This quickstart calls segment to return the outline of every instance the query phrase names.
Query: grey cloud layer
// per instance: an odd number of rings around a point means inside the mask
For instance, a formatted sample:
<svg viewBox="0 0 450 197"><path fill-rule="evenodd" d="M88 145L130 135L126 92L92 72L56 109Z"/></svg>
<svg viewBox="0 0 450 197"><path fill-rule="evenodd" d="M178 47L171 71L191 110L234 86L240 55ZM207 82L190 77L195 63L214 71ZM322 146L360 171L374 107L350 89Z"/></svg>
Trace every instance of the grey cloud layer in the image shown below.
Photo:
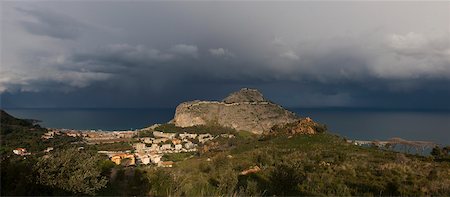
<svg viewBox="0 0 450 197"><path fill-rule="evenodd" d="M58 13L51 10L29 9L25 9L18 7L16 10L30 16L32 20L25 20L19 21L25 30L32 34L62 39L75 39L82 35L81 34L84 28L88 28L86 25L74 19L63 14Z"/></svg>
<svg viewBox="0 0 450 197"><path fill-rule="evenodd" d="M114 87L129 94L134 91L157 92L168 95L189 87L204 86L211 91L215 87L230 89L251 85L276 92L283 88L302 89L301 93L293 93L290 101L282 97L276 98L291 106L301 101L312 105L379 105L381 101L361 101L369 95L377 94L392 99L402 93L418 95L423 91L447 94L450 90L445 84L450 83L450 35L444 24L450 24L446 19L430 22L427 13L446 14L439 3L430 4L422 17L415 12L423 5L419 3L389 4L386 15L378 19L374 9L384 3L364 5L353 3L246 3L152 3L139 2L135 4L111 3L74 3L74 9L63 3L44 3L34 7L32 3L15 3L5 4L5 9L11 14L3 16L9 20L6 26L13 30L4 29L3 33L17 39L22 38L33 41L16 46L11 52L3 50L6 57L2 64L0 83L0 93L11 95L19 95L25 92L36 92L44 94L49 91L74 92L92 91ZM78 12L87 6L93 10L82 15ZM324 13L317 23L316 13L319 9ZM94 31L96 25L106 27L106 31ZM154 99L150 93L142 93L143 97ZM414 21L418 24L410 26L405 20ZM119 9L123 14L119 19L115 14ZM44 44L42 49L36 47L36 43ZM403 15L399 17L396 12L403 11ZM382 22L386 16L391 22ZM234 4L240 5L238 9L234 9ZM256 6L260 12L254 12ZM6 42L5 48L12 42Z"/></svg>

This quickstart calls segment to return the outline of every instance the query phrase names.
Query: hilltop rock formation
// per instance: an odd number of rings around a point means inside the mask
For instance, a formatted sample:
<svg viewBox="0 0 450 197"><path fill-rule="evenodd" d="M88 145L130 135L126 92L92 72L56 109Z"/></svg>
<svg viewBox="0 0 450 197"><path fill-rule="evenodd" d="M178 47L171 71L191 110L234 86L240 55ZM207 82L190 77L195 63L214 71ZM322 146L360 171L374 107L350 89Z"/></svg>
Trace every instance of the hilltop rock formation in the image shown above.
<svg viewBox="0 0 450 197"><path fill-rule="evenodd" d="M270 131L273 126L280 124L282 125L296 121L298 118L295 114L270 101L266 100L258 90L254 89L243 88L240 91L232 93L221 102L215 101L201 101L197 100L181 103L176 109L175 117L172 121L176 126L183 127L188 127L197 125L214 124L218 124L225 127L229 127L238 130L242 130L249 131L256 134L261 134Z"/></svg>
<svg viewBox="0 0 450 197"><path fill-rule="evenodd" d="M252 102L265 102L266 100L263 96L259 91L255 89L244 88L239 91L231 93L229 96L224 99L223 98L223 102L228 104L233 103Z"/></svg>

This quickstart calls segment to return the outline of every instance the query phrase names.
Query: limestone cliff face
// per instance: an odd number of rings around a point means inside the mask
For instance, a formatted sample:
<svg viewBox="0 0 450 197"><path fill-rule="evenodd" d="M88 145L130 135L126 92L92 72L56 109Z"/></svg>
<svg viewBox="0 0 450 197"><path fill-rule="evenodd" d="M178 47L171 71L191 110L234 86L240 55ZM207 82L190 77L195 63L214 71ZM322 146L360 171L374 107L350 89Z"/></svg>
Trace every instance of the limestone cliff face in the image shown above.
<svg viewBox="0 0 450 197"><path fill-rule="evenodd" d="M186 127L211 123L233 128L237 130L244 130L259 134L270 130L275 125L280 124L284 124L296 121L298 118L295 114L285 109L278 105L266 100L258 90L245 88L231 94L221 102L215 101L193 101L185 102L177 106L175 116L172 122L177 126L182 127Z"/></svg>

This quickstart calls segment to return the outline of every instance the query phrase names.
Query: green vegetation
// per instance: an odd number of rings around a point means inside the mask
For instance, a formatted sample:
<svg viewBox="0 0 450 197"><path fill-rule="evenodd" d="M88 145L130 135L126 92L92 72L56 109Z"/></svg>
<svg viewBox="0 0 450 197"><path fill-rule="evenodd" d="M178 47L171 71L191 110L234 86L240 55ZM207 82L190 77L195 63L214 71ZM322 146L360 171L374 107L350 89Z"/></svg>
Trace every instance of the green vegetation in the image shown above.
<svg viewBox="0 0 450 197"><path fill-rule="evenodd" d="M101 189L96 195L103 196L142 196L147 194L149 190L149 179L147 175L147 171L145 171L140 168L135 168L119 166L115 166L111 170L109 174L109 180L105 188Z"/></svg>
<svg viewBox="0 0 450 197"><path fill-rule="evenodd" d="M100 161L106 158L101 158L94 152L77 151L73 142L77 142L81 139L71 137L55 135L54 138L46 140L40 137L48 130L32 123L12 117L1 109L1 195L5 196L12 195L75 195L73 194L91 195L105 185L106 181L105 177L100 175L101 169ZM19 147L25 148L33 154L25 157L14 155L12 150ZM42 151L48 147L52 147L56 150L46 154Z"/></svg>
<svg viewBox="0 0 450 197"><path fill-rule="evenodd" d="M0 127L1 141L1 149L2 158L12 154L12 150L19 147L26 147L30 151L40 151L46 148L45 142L41 139L41 135L48 131L46 129L42 128L38 125L34 125L27 121L15 118L11 116L4 111L0 109L1 121Z"/></svg>
<svg viewBox="0 0 450 197"><path fill-rule="evenodd" d="M270 133L275 134L292 134L296 133L295 131L300 129L305 130L309 128L316 132L317 133L323 133L327 131L327 126L325 125L314 122L310 122L306 120L299 120L293 122L282 125L274 125L271 129Z"/></svg>
<svg viewBox="0 0 450 197"><path fill-rule="evenodd" d="M2 195L85 195L93 195L100 189L106 186L107 181L106 176L102 175L103 170L108 170L108 166L105 164L104 159L100 158L97 154L91 152L81 151L71 148L53 152L46 156L39 156L35 155L27 156L26 159L18 156L12 156L2 160L1 173Z"/></svg>
<svg viewBox="0 0 450 197"><path fill-rule="evenodd" d="M448 146L441 148L437 146L432 149L431 154L435 159L437 161L445 161L450 162L450 146Z"/></svg>
<svg viewBox="0 0 450 197"><path fill-rule="evenodd" d="M173 168L161 168L150 166L127 167L113 164L107 157L96 153L97 150L130 150L132 145L128 142L96 145L85 145L85 150L77 150L71 142L76 138L55 137L49 140L41 140L40 135L47 130L28 123L12 119L2 126L1 195L81 195L122 196L282 196L290 195L327 196L345 195L358 196L427 196L450 196L450 174L449 147L435 147L428 157L381 150L374 147L361 147L350 144L340 137L324 132L314 135L289 135L283 134L260 136L244 131L238 132L212 126L185 128L179 128L169 124L159 127L160 131L209 133L213 134L224 133L234 133L236 138L217 138L200 147L199 153L181 153L166 155L164 159L176 162ZM31 150L39 151L51 144L55 147L60 147L45 155L41 152L24 157L11 154L14 147L24 147Z"/></svg>
<svg viewBox="0 0 450 197"><path fill-rule="evenodd" d="M40 137L48 130L37 125L35 125L28 121L15 118L11 116L4 111L0 110L1 115L0 134L1 135L0 152L2 157L2 161L6 157L12 156L13 154L12 150L16 148L26 148L28 152L37 153L41 152L48 147L60 148L64 148L73 147L72 143L81 140L78 138L63 136L56 136L50 140L45 140Z"/></svg>
<svg viewBox="0 0 450 197"><path fill-rule="evenodd" d="M135 137L154 137L153 132L152 130L140 130L139 132L138 130L138 135Z"/></svg>
<svg viewBox="0 0 450 197"><path fill-rule="evenodd" d="M99 164L101 160L96 154L92 154L72 148L59 151L56 151L47 157L42 157L38 158L35 167L34 165L34 170L37 174L37 180L40 184L64 190L76 194L84 194L93 195L98 190L104 187L107 182L106 178L101 176L101 170Z"/></svg>
<svg viewBox="0 0 450 197"><path fill-rule="evenodd" d="M207 195L345 195L450 195L450 162L434 162L430 157L424 157L355 146L345 142L342 138L325 133L316 135L275 136L271 139L247 141L241 139L234 149L217 152L206 153L194 158L178 162L173 169L156 169L164 171L164 181L171 180L172 187L165 189L172 192L157 195L186 195L190 196ZM258 166L262 170L256 173L247 175L240 175L241 171L251 168L253 166ZM149 184L158 184L151 181Z"/></svg>
<svg viewBox="0 0 450 197"><path fill-rule="evenodd" d="M218 125L216 124L200 125L189 127L178 127L173 124L172 124L166 123L168 124L163 124L155 128L156 131L158 131L170 133L184 133L184 132L196 134L204 134L208 133L213 135L217 135L227 133L232 134L236 133L236 130Z"/></svg>

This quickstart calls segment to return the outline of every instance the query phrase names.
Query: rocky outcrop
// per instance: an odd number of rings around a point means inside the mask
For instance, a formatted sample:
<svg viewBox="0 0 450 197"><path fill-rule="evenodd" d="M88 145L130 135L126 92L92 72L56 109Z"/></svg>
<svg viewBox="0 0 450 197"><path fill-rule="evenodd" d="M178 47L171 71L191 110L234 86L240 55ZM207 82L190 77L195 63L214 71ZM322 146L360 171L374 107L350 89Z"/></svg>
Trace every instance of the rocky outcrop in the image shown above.
<svg viewBox="0 0 450 197"><path fill-rule="evenodd" d="M213 124L218 124L225 127L229 127L238 130L243 130L258 134L269 131L274 125L281 124L286 124L298 120L298 117L293 113L284 109L284 108L265 99L261 93L255 89L244 88L237 92L232 93L221 102L215 101L193 101L185 102L177 106L175 116L172 122L177 126L182 127L186 127L198 125Z"/></svg>
<svg viewBox="0 0 450 197"><path fill-rule="evenodd" d="M244 88L239 91L232 93L227 97L224 99L223 100L224 103L233 103L252 102L263 102L267 101L259 91L255 89Z"/></svg>
<svg viewBox="0 0 450 197"><path fill-rule="evenodd" d="M311 118L307 117L306 118L302 118L297 120L296 121L285 124L279 124L272 127L270 131L264 134L286 134L290 135L301 134L306 134L310 135L324 132L327 130L326 126L315 122L311 119Z"/></svg>

